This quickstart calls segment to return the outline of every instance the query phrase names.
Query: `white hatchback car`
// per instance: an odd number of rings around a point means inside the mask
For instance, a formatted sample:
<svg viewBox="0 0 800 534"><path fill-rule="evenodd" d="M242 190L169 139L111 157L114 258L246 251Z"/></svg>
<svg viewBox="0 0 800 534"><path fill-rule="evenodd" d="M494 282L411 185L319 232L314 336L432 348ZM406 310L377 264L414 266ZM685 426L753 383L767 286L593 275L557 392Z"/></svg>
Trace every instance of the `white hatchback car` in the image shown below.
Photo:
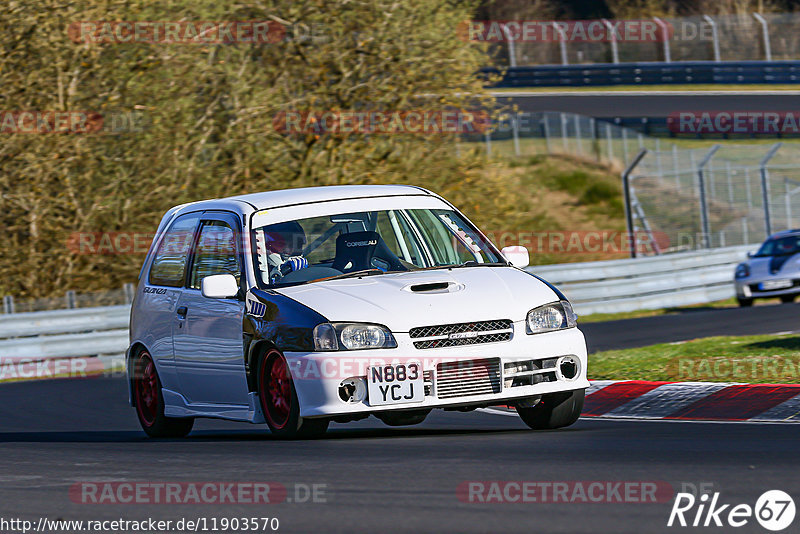
<svg viewBox="0 0 800 534"><path fill-rule="evenodd" d="M165 213L142 268L131 316L127 365L131 400L144 431L151 436L182 436L188 434L196 417L211 417L266 424L280 437L305 437L325 432L330 421L348 422L374 415L390 426L420 423L433 408L464 411L495 405L511 405L531 428L544 429L568 426L579 418L588 382L586 345L569 302L555 287L523 269L528 263L528 251L516 247L498 251L470 221L446 200L422 188L403 186L334 186L269 192L180 205Z"/></svg>

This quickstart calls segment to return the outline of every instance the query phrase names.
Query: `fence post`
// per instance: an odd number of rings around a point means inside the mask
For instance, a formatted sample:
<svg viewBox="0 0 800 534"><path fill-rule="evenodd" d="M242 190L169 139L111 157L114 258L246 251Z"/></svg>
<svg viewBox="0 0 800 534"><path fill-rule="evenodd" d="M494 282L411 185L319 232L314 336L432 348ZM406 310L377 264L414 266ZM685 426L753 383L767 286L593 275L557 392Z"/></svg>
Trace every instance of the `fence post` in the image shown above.
<svg viewBox="0 0 800 534"><path fill-rule="evenodd" d="M766 166L769 160L774 156L778 149L782 146L781 142L774 144L761 160L759 165L760 169L763 204L765 219L765 224L766 236L769 237L772 233L769 202L769 175Z"/></svg>
<svg viewBox="0 0 800 534"><path fill-rule="evenodd" d="M660 144L660 139L656 137L655 142L656 163L658 178L659 183L663 184L664 179L663 175L663 171L661 155Z"/></svg>
<svg viewBox="0 0 800 534"><path fill-rule="evenodd" d="M697 168L699 198L700 204L701 226L702 233L701 242L702 248L710 248L710 225L708 217L708 210L705 189L705 182L703 169L720 147L720 145L714 145L704 157L701 161Z"/></svg>
<svg viewBox="0 0 800 534"><path fill-rule="evenodd" d="M634 231L633 218L633 207L631 202L630 179L630 175L646 154L648 149L642 148L634 159L625 169L622 173L622 177L624 197L626 222L628 233L628 239L631 249L631 257L636 259L638 242Z"/></svg>
<svg viewBox="0 0 800 534"><path fill-rule="evenodd" d="M502 24L501 26L506 37L508 45L509 66L513 68L517 66L516 61L515 42L510 33L510 32L505 24Z"/></svg>
<svg viewBox="0 0 800 534"><path fill-rule="evenodd" d="M542 117L541 122L542 130L542 134L545 140L546 153L549 154L551 153L550 137L550 133L548 116L545 112Z"/></svg>
<svg viewBox="0 0 800 534"><path fill-rule="evenodd" d="M491 157L492 153L491 146L491 134L489 130L487 129L485 133L485 137L486 151L487 158Z"/></svg>
<svg viewBox="0 0 800 534"><path fill-rule="evenodd" d="M566 116L563 112L558 115L560 115L561 127L562 141L562 145L565 153L569 153L568 147L567 134L567 120Z"/></svg>
<svg viewBox="0 0 800 534"><path fill-rule="evenodd" d="M566 44L566 36L563 29L559 26L557 22L553 22L553 26L555 30L558 35L561 58L562 65L569 65Z"/></svg>
<svg viewBox="0 0 800 534"><path fill-rule="evenodd" d="M764 18L760 13L753 13L753 17L760 23L762 30L762 34L765 57L766 61L772 61L771 46L769 36L769 31L767 22Z"/></svg>
<svg viewBox="0 0 800 534"><path fill-rule="evenodd" d="M607 122L605 124L605 128L607 145L608 159L609 163L613 163L613 157L614 155L612 143L611 124Z"/></svg>
<svg viewBox="0 0 800 534"><path fill-rule="evenodd" d="M672 147L672 153L673 169L675 174L676 186L676 191L680 191L681 188L678 158L677 146L673 142Z"/></svg>
<svg viewBox="0 0 800 534"><path fill-rule="evenodd" d="M520 156L519 133L519 128L517 118L517 113L513 113L511 119L512 123L512 127L513 143L516 156Z"/></svg>
<svg viewBox="0 0 800 534"><path fill-rule="evenodd" d="M629 155L628 148L627 129L623 127L622 129L623 149L623 155L624 161L623 163L627 164L628 160L628 153Z"/></svg>
<svg viewBox="0 0 800 534"><path fill-rule="evenodd" d="M743 236L743 240L742 244L748 244L749 242L749 234L747 217L742 217L741 222L742 222Z"/></svg>
<svg viewBox="0 0 800 534"><path fill-rule="evenodd" d="M3 296L3 308L5 314L15 314L15 309L14 298L10 295Z"/></svg>
<svg viewBox="0 0 800 534"><path fill-rule="evenodd" d="M671 62L671 53L669 41L670 36L669 33L669 28L667 24L661 19L657 17L654 17L654 20L660 28L662 33L663 53L664 57L664 61L668 63Z"/></svg>
<svg viewBox="0 0 800 534"><path fill-rule="evenodd" d="M749 173L749 168L745 168L746 195L748 210L752 208L752 195L750 178Z"/></svg>
<svg viewBox="0 0 800 534"><path fill-rule="evenodd" d="M607 19L601 19L608 31L610 36L610 44L612 55L612 62L616 64L619 63L619 58L618 47L616 37L616 33L611 22Z"/></svg>
<svg viewBox="0 0 800 534"><path fill-rule="evenodd" d="M69 309L74 309L77 307L76 302L76 294L74 290L70 290L66 292L65 300L66 298L66 307Z"/></svg>
<svg viewBox="0 0 800 534"><path fill-rule="evenodd" d="M719 39L717 25L713 19L708 15L703 15L703 19L710 25L712 34L712 42L714 58L715 62L721 62Z"/></svg>
<svg viewBox="0 0 800 534"><path fill-rule="evenodd" d="M785 200L785 207L787 223L787 229L791 229L792 227L791 202L789 188L788 179L784 178Z"/></svg>
<svg viewBox="0 0 800 534"><path fill-rule="evenodd" d="M123 286L123 290L125 298L125 304L132 304L134 296L134 285L131 283L125 283Z"/></svg>
<svg viewBox="0 0 800 534"><path fill-rule="evenodd" d="M729 203L732 209L734 202L734 197L732 181L732 173L730 161L726 161L726 168L728 191Z"/></svg>
<svg viewBox="0 0 800 534"><path fill-rule="evenodd" d="M575 130L576 142L576 150L578 155L583 155L582 138L580 127L580 115L576 114L572 116Z"/></svg>

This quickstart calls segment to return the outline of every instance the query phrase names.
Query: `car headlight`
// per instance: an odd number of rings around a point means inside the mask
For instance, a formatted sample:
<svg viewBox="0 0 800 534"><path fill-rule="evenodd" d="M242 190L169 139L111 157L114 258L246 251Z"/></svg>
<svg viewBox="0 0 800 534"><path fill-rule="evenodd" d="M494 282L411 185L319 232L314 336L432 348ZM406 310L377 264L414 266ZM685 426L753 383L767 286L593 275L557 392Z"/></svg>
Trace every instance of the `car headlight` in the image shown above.
<svg viewBox="0 0 800 534"><path fill-rule="evenodd" d="M577 325L577 317L568 301L563 300L561 301L547 304L534 309L528 312L526 320L526 330L528 334L535 334L554 331L573 327Z"/></svg>
<svg viewBox="0 0 800 534"><path fill-rule="evenodd" d="M745 263L741 263L736 267L735 274L735 278L739 279L740 278L745 278L749 276L750 272L749 265Z"/></svg>
<svg viewBox="0 0 800 534"><path fill-rule="evenodd" d="M320 351L355 350L385 348L396 348L397 344L391 332L385 327L380 325L363 323L322 323L314 328L313 334L315 350Z"/></svg>

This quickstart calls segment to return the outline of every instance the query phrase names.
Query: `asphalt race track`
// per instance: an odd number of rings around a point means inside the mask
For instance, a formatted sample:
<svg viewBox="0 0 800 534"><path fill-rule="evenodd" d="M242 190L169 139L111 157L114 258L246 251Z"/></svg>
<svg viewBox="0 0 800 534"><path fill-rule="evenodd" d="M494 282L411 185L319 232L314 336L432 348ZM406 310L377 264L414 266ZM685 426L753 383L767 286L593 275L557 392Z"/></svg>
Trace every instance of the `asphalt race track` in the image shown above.
<svg viewBox="0 0 800 534"><path fill-rule="evenodd" d="M521 111L531 112L554 111L575 113L595 117L667 117L671 112L726 111L787 111L796 109L798 93L791 91L750 91L746 92L728 91L676 91L672 92L650 91L590 91L572 92L555 90L544 92L495 92L499 104L515 103Z"/></svg>
<svg viewBox="0 0 800 534"><path fill-rule="evenodd" d="M279 517L281 532L563 532L664 532L672 503L472 503L459 501L456 490L465 481L660 481L678 492L685 483L721 492L723 502L755 504L756 497L774 487L796 495L800 492L800 459L797 448L800 426L597 420L583 419L565 431L529 432L517 417L483 412L462 413L434 412L422 426L389 428L373 418L349 425L333 425L326 439L301 442L276 442L263 427L202 420L188 438L180 440L150 440L140 431L133 410L125 405L126 390L123 379L98 378L5 384L0 389L0 481L0 517L67 519L172 519L206 517ZM69 498L69 489L75 482L164 482L279 482L288 488L290 500L296 484L323 484L325 502L307 503L199 505L193 504L85 504ZM755 523L739 531L759 531Z"/></svg>
<svg viewBox="0 0 800 534"><path fill-rule="evenodd" d="M683 308L676 314L613 321L581 324L579 319L579 328L584 332L590 352L595 352L614 349L624 349L663 343L684 341L698 338L716 336L771 334L790 332L800 332L800 303L757 306L750 308Z"/></svg>
<svg viewBox="0 0 800 534"><path fill-rule="evenodd" d="M434 411L422 425L391 429L374 418L346 425L333 424L326 438L310 441L281 442L273 439L265 427L201 419L188 439L151 441L141 432L133 410L125 404L126 388L123 378L94 378L2 384L0 393L0 518L46 519L142 519L171 520L222 517L278 517L281 532L562 532L665 532L666 524L672 506L670 499L654 503L477 503L460 501L456 488L469 481L591 482L656 482L670 489L669 496L685 487L719 491L721 502L755 504L758 495L773 488L800 494L800 457L797 453L800 425L778 424L633 421L585 418L566 430L545 432L530 432L515 415L480 412L462 413ZM620 348L720 334L771 333L798 329L798 304L737 309L683 311L674 315L581 325L593 350ZM276 504L86 504L70 495L70 487L81 482L278 482L287 488L288 501ZM313 484L318 488L318 503L296 502ZM753 520L739 532L764 532Z"/></svg>

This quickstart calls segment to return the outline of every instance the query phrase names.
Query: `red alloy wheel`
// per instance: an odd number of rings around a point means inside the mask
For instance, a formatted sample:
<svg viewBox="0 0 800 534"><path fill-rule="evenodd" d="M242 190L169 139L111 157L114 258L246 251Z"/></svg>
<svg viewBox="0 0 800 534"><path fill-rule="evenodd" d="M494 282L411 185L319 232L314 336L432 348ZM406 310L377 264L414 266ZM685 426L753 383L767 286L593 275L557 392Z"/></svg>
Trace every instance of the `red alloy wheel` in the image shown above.
<svg viewBox="0 0 800 534"><path fill-rule="evenodd" d="M146 426L151 426L155 423L159 407L159 382L154 362L148 353L144 352L139 355L139 358L136 368L140 375L134 380L136 399L136 407L141 420Z"/></svg>
<svg viewBox="0 0 800 534"><path fill-rule="evenodd" d="M272 351L266 357L266 361L262 368L259 380L259 390L262 396L262 406L270 424L277 429L283 429L289 421L292 404L292 380L285 359L276 351Z"/></svg>

